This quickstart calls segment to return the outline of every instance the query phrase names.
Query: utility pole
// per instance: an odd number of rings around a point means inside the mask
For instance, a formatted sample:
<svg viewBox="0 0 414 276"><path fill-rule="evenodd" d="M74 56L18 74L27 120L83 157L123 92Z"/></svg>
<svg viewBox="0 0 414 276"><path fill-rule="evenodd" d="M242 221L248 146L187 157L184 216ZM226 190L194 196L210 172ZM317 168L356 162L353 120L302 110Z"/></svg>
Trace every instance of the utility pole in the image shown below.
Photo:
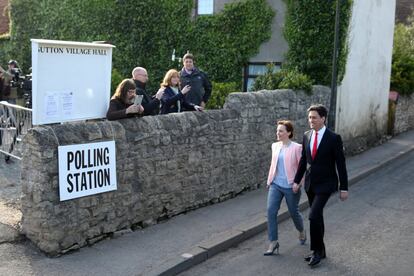
<svg viewBox="0 0 414 276"><path fill-rule="evenodd" d="M335 130L336 109L337 99L337 70L339 43L339 36L340 14L340 4L341 0L337 0L336 7L335 27L334 40L334 47L332 61L332 67L331 90L331 95L329 112L328 117L328 126L331 130Z"/></svg>

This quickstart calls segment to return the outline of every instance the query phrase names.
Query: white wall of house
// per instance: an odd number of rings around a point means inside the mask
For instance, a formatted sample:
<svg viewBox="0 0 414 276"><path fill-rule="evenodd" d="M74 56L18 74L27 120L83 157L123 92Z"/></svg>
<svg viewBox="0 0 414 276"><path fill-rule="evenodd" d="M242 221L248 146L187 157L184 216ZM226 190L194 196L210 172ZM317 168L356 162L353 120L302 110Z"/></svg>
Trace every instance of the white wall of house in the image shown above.
<svg viewBox="0 0 414 276"><path fill-rule="evenodd" d="M388 99L390 80L395 10L396 0L354 0L349 32L349 52L344 79L338 89L336 116L336 130L347 140L359 137L377 137L386 133L387 127Z"/></svg>

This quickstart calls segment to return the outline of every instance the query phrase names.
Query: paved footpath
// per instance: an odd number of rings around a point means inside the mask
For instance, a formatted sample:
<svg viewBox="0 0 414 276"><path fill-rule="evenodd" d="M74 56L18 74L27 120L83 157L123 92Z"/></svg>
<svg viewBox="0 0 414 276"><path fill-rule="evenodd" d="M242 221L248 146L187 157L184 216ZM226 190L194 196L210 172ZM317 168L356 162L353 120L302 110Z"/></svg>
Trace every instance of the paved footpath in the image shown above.
<svg viewBox="0 0 414 276"><path fill-rule="evenodd" d="M0 244L0 275L161 275L172 275L191 267L263 231L266 226L265 208L266 204L266 192L264 188L255 191L247 192L233 199L224 202L199 209L173 218L163 223L113 239L106 240L92 246L58 258L48 258L31 245L28 241ZM400 135L377 147L356 156L346 159L351 182L354 183L371 173L380 169L414 150L414 130ZM287 218L286 206L282 206L280 214L280 220ZM302 208L306 207L305 196L302 196Z"/></svg>
<svg viewBox="0 0 414 276"><path fill-rule="evenodd" d="M266 232L260 234L186 271L180 275L186 276L195 275L237 275L241 276L282 275L407 275L414 275L414 180L414 151L407 155L360 181L351 187L349 200L341 202L337 196L330 198L331 203L325 210L325 238L327 257L320 265L311 269L302 259L309 251L309 245L303 246L298 243L297 233L290 219L280 224L280 255L267 257L262 255L268 242ZM308 219L305 226L309 229Z"/></svg>

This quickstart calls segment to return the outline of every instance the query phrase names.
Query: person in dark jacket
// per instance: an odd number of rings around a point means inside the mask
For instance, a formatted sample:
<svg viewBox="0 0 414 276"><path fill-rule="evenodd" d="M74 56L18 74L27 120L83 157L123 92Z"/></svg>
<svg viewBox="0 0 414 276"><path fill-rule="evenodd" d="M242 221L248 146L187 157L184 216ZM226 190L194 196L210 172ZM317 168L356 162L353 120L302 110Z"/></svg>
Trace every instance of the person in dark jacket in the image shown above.
<svg viewBox="0 0 414 276"><path fill-rule="evenodd" d="M180 73L181 90L187 85L190 85L191 87L190 91L185 96L186 101L201 106L205 109L205 105L209 99L212 91L212 85L208 78L206 74L194 66L194 57L191 53L186 53L183 58L183 67Z"/></svg>
<svg viewBox="0 0 414 276"><path fill-rule="evenodd" d="M146 84L148 81L148 74L146 69L142 67L135 67L132 72L132 76L136 86L136 95L143 95L142 104L144 111L144 115L157 115L159 112L160 100L163 94L164 89L159 89L154 97L151 97L146 90Z"/></svg>
<svg viewBox="0 0 414 276"><path fill-rule="evenodd" d="M193 110L202 111L203 109L202 107L186 101L184 96L190 91L191 87L187 85L180 91L179 84L179 72L174 69L170 69L166 74L160 86L165 89L164 93L161 99L161 107L160 114L165 114L177 112L182 112L184 108L187 110Z"/></svg>
<svg viewBox="0 0 414 276"><path fill-rule="evenodd" d="M15 104L16 102L16 98L17 94L16 88L12 88L11 82L20 75L22 75L22 72L16 60L10 60L8 63L8 68L7 70L3 69L0 65L0 80L1 84L0 95L0 100L4 100L10 103ZM14 93L12 93L12 90L14 90Z"/></svg>
<svg viewBox="0 0 414 276"><path fill-rule="evenodd" d="M308 120L311 130L306 132L303 137L302 148L302 154L292 188L294 192L298 192L303 175L305 175L305 188L308 198L310 211L309 215L310 227L310 248L313 252L304 258L310 267L314 267L320 263L322 259L326 258L326 253L324 239L325 230L323 212L325 206L332 193L340 189L339 197L343 201L348 198L348 177L345 158L343 150L343 144L341 136L325 127L325 122L327 118L327 108L320 104L310 106L308 110Z"/></svg>
<svg viewBox="0 0 414 276"><path fill-rule="evenodd" d="M118 86L112 98L111 99L109 108L106 116L108 120L114 120L126 118L135 116L144 112L144 108L140 105L134 105L133 103L136 95L135 90L136 92L136 87L134 81L130 79L124 79Z"/></svg>

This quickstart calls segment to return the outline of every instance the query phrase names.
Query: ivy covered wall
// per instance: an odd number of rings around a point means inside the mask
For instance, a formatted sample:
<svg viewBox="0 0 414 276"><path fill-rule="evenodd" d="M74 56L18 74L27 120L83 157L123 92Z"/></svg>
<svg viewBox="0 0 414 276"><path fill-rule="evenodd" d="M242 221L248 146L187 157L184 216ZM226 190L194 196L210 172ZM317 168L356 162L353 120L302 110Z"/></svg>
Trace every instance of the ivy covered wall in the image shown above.
<svg viewBox="0 0 414 276"><path fill-rule="evenodd" d="M271 23L275 13L264 0L245 0L227 5L221 13L215 15L192 18L193 0L143 0L139 1L129 0L57 0L11 0L11 28L10 37L0 54L0 63L5 64L9 58L17 59L25 71L31 66L30 38L35 38L78 41L109 41L117 47L113 54L113 66L119 76L128 77L135 66L143 66L149 70L151 88L155 89L169 68L181 68L181 64L171 61L172 50L176 48L176 56L181 56L188 50L196 56L196 65L208 73L211 79L218 82L233 81L241 84L242 74L242 67L250 57L258 52L259 46L271 37Z"/></svg>
<svg viewBox="0 0 414 276"><path fill-rule="evenodd" d="M285 0L287 7L287 13L284 33L289 46L287 57L287 67L294 68L307 75L317 84L330 85L331 77L335 27L336 1L328 0ZM352 0L340 0L340 42L338 64L338 80L341 81L344 75L347 56L347 38L349 22L351 14Z"/></svg>

